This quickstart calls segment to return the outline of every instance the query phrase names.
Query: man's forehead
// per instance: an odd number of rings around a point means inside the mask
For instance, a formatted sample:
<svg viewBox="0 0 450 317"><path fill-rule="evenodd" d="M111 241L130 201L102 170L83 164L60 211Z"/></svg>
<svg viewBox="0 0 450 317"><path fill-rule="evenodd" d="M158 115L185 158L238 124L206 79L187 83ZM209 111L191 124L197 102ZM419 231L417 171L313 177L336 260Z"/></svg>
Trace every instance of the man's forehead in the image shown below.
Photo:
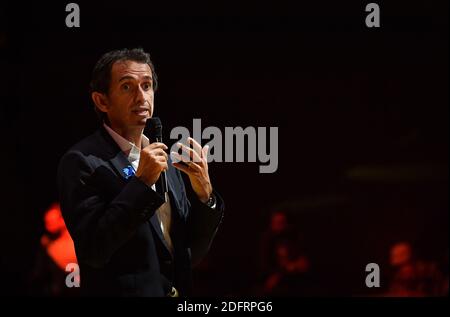
<svg viewBox="0 0 450 317"><path fill-rule="evenodd" d="M111 71L112 77L118 80L124 76L141 77L152 77L151 69L149 65L145 63L141 63L133 61L126 60L124 61L118 61L113 64Z"/></svg>

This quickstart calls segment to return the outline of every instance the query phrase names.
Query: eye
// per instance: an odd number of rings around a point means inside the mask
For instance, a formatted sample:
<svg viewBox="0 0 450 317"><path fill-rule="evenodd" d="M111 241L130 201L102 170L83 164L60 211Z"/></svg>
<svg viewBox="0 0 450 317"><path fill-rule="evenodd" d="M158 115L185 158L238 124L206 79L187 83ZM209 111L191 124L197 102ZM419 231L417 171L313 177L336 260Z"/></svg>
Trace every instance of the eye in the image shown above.
<svg viewBox="0 0 450 317"><path fill-rule="evenodd" d="M146 91L151 89L152 88L152 84L150 83L144 83L143 85L143 89Z"/></svg>
<svg viewBox="0 0 450 317"><path fill-rule="evenodd" d="M127 91L131 90L130 89L130 85L128 84L124 84L121 86L122 90Z"/></svg>

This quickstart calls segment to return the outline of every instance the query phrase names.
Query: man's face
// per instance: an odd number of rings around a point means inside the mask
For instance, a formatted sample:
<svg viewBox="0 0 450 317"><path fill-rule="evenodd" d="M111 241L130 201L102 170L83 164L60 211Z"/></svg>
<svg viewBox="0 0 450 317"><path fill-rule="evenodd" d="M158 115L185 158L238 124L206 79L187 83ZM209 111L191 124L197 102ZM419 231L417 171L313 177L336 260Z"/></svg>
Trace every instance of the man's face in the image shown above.
<svg viewBox="0 0 450 317"><path fill-rule="evenodd" d="M149 65L132 61L118 61L113 64L111 71L111 81L107 98L107 114L112 127L127 128L136 127L145 125L147 119L151 117L153 113L154 101L154 95L152 73Z"/></svg>

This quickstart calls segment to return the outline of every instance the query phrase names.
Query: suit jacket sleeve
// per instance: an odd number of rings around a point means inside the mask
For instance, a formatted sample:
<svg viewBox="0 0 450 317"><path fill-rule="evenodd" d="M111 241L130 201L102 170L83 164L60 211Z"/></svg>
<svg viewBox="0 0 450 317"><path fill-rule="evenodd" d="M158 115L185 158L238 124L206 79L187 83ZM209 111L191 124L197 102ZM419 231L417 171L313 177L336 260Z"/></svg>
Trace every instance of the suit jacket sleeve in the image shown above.
<svg viewBox="0 0 450 317"><path fill-rule="evenodd" d="M193 266L197 265L202 260L209 250L213 240L221 223L223 220L225 205L223 200L216 190L212 190L216 198L216 208L212 209L198 199L195 194L189 196L189 200L191 208L187 219L188 229L188 241L191 251L191 262ZM181 175L179 175L179 176L181 180Z"/></svg>
<svg viewBox="0 0 450 317"><path fill-rule="evenodd" d="M76 247L78 260L98 268L106 265L115 251L123 245L143 222L147 221L164 202L160 196L136 177L132 177L114 199L105 199L103 189L104 183L96 181L102 169L107 170L103 165L94 169L90 166L89 162L81 152L73 151L67 153L61 160L58 170L58 184L60 195L61 207L65 221Z"/></svg>

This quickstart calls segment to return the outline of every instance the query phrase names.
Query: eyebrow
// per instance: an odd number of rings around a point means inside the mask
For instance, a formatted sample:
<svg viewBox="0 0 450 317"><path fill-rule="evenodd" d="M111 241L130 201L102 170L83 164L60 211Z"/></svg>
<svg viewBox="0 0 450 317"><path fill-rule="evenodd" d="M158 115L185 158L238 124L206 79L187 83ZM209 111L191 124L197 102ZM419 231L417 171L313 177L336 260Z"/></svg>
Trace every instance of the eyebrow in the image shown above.
<svg viewBox="0 0 450 317"><path fill-rule="evenodd" d="M134 80L137 78L127 75L122 77L119 79L119 83L120 82L124 80ZM147 75L148 76L144 76L143 78L144 80L148 80L152 81L152 77Z"/></svg>

